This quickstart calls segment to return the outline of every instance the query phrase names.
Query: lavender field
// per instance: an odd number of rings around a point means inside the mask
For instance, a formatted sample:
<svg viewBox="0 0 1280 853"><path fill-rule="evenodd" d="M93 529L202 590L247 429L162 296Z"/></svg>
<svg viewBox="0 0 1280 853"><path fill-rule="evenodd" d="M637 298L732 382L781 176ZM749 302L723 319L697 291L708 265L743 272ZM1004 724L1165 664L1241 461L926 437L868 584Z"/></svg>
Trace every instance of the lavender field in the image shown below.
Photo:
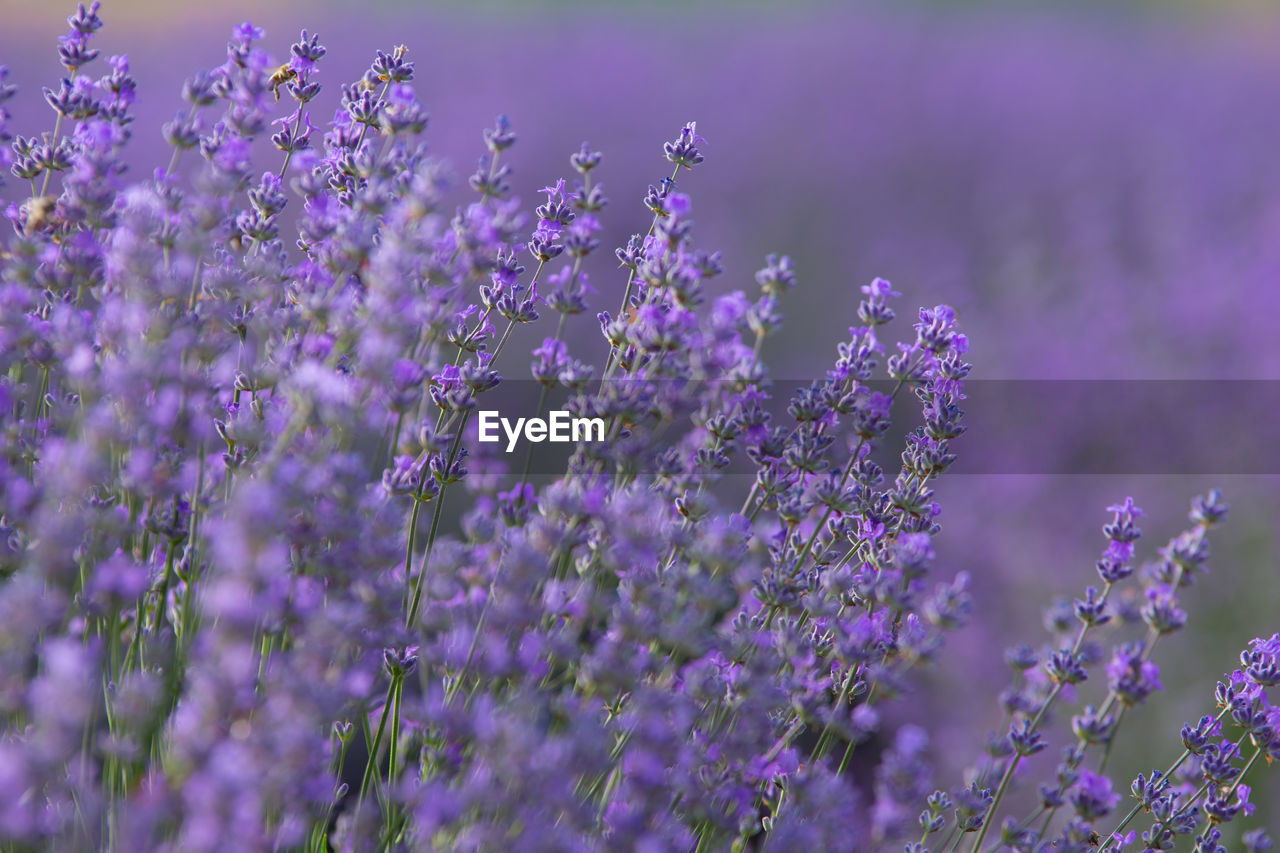
<svg viewBox="0 0 1280 853"><path fill-rule="evenodd" d="M176 9L136 0L69 9L13 0L0 43L0 850L440 850L1263 851L1280 827L1279 753L1280 469L1273 438L1280 408L1280 111L1280 16L1253 4L630 4L226 4ZM600 440L482 439L489 415L533 419L557 413L600 425Z"/></svg>

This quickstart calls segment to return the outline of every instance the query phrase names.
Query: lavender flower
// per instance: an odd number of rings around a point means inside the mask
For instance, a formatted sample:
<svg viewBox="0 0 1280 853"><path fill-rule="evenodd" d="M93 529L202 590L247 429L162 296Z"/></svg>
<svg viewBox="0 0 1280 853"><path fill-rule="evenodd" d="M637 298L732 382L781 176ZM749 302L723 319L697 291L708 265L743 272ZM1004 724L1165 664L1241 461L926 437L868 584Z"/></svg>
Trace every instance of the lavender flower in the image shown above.
<svg viewBox="0 0 1280 853"><path fill-rule="evenodd" d="M1208 568L1207 534L1227 513L1216 492L1193 503L1190 528L1140 564L1134 500L1112 505L1095 586L1051 615L1049 640L1008 654L1016 679L1000 698L1007 716L974 773L951 793L933 790L934 736L902 715L950 636L984 603L965 572L951 574L936 484L963 454L969 343L951 306L923 308L902 341L893 341L896 291L883 278L864 285L856 321L820 376L791 388L770 375L763 348L802 277L789 256L767 254L753 293L717 291L722 255L698 244L694 198L707 144L690 121L661 150L668 165L642 198L648 227L614 252L625 274L597 269L608 163L586 144L569 156L576 183L554 179L531 206L510 195L518 139L504 116L476 140L479 168L460 188L427 150L428 118L406 46L378 52L362 78L342 88L320 86L327 48L305 29L281 63L252 23L233 28L224 61L181 86L186 108L162 128L168 165L135 179L125 169L139 87L122 55L93 77L100 8L80 6L57 50L69 77L43 91L53 130L13 134L12 91L0 72L0 140L20 194L0 261L0 404L6 412L0 480L0 844L5 849L786 849L981 848L995 826L1001 846L1081 850L1119 801L1104 767L1124 717L1161 689L1156 642L1189 622L1181 595ZM1255 810L1246 779L1259 757L1276 757L1279 636L1254 641L1216 689L1220 712L1182 728L1183 757L1130 787L1140 804L1102 843L1114 846L1140 812L1153 818L1143 840L1154 849L1193 834L1197 849L1220 849L1221 827ZM529 448L522 467L485 446L476 412L518 407L522 382L537 390L528 418L546 415L553 399L605 429L558 460ZM1106 698L1069 716L1073 738L1039 788L1039 811L1005 816L1020 768L1043 770L1056 705L1105 681ZM614 285L621 305L598 314L603 341L581 335L568 322ZM521 333L550 314L556 325L520 364ZM1145 625L1146 638L1116 637L1109 659L1096 637Z"/></svg>

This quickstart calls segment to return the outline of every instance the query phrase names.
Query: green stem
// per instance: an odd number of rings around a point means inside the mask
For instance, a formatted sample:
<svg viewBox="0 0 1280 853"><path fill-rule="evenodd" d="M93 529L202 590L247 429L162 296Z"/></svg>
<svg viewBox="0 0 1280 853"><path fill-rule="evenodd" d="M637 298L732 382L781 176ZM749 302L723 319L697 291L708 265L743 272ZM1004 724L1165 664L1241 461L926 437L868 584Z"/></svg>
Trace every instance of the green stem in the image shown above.
<svg viewBox="0 0 1280 853"><path fill-rule="evenodd" d="M365 768L357 801L356 815L358 815L364 798L377 771L378 756L382 739L397 690L400 679L400 675L393 675L391 681L375 735L369 745L368 760Z"/></svg>
<svg viewBox="0 0 1280 853"><path fill-rule="evenodd" d="M422 491L420 487L414 494L414 502L411 513L408 530L406 551L404 565L405 581L407 586L411 584L412 559L418 522L422 503L421 495ZM431 476L430 471L423 471L424 483L425 477Z"/></svg>
<svg viewBox="0 0 1280 853"><path fill-rule="evenodd" d="M362 145L369 128L368 124L363 123L361 133L353 150L358 152ZM376 100L376 106L381 106L383 98L391 83L390 78L384 82L382 89L379 93Z"/></svg>
<svg viewBox="0 0 1280 853"><path fill-rule="evenodd" d="M258 692L262 692L265 686L265 677L268 666L273 645L273 639L270 634L264 631L260 643L260 659L257 683Z"/></svg>
<svg viewBox="0 0 1280 853"><path fill-rule="evenodd" d="M813 750L810 763L815 763L821 760L824 756L829 743L830 730L835 717L843 708L848 698L855 676L855 671L851 669L844 680L832 713L823 728Z"/></svg>
<svg viewBox="0 0 1280 853"><path fill-rule="evenodd" d="M152 617L152 630L158 634L162 628L167 615L167 605L168 595L174 573L174 568L176 547L171 539L166 550L165 563L161 583Z"/></svg>
<svg viewBox="0 0 1280 853"><path fill-rule="evenodd" d="M465 675L473 660L476 651L486 618L496 593L497 583L503 564L499 562L493 579L490 583L487 596L477 621L464 663L460 668L454 681L446 690L445 701L445 708L449 706L462 686Z"/></svg>
<svg viewBox="0 0 1280 853"><path fill-rule="evenodd" d="M285 156L283 162L277 177L282 180L293 157L293 149L285 152ZM298 103L298 115L292 131L292 137L296 140L303 118L303 103Z"/></svg>
<svg viewBox="0 0 1280 853"><path fill-rule="evenodd" d="M51 148L56 149L60 136L64 117L60 111L55 121L55 125L50 143ZM40 190L38 194L42 198L47 192L53 169L45 167L43 178ZM74 81L78 70L72 69L69 80Z"/></svg>
<svg viewBox="0 0 1280 853"><path fill-rule="evenodd" d="M1099 764L1097 772L1100 776L1103 774L1110 757L1116 739L1115 732L1118 728L1123 717L1129 706L1127 705L1122 705L1111 728L1111 731L1107 739Z"/></svg>
<svg viewBox="0 0 1280 853"><path fill-rule="evenodd" d="M979 830L971 850L978 851L990 828L1002 799L1007 791L1014 772L1020 762L1022 755L1016 752L1010 759L991 803L984 817L983 823ZM1057 682L1034 718L1028 731L1033 734L1038 728L1049 708L1062 690L1063 682ZM1081 630L1081 637L1085 633ZM1081 629L1087 629L1087 625Z"/></svg>
<svg viewBox="0 0 1280 853"><path fill-rule="evenodd" d="M389 760L388 783L392 782L396 774L396 765L399 743L399 734L403 686L403 678L393 680L394 705L392 712L392 722L389 745Z"/></svg>
<svg viewBox="0 0 1280 853"><path fill-rule="evenodd" d="M426 546L417 577L413 580L412 594L408 611L406 617L406 627L412 629L420 606L429 560L438 531L442 514L443 500L448 484L442 484L435 500L435 506L429 531ZM452 467L451 460L447 467Z"/></svg>

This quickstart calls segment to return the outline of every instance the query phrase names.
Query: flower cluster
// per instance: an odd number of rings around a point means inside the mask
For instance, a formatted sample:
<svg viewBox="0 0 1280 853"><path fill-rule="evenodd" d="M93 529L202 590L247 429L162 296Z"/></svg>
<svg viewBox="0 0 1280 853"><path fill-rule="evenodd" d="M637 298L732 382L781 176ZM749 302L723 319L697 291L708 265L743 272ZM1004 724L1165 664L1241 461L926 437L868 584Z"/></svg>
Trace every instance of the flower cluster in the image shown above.
<svg viewBox="0 0 1280 853"><path fill-rule="evenodd" d="M600 154L584 144L531 213L510 192L514 130L503 116L485 133L476 171L459 191L425 145L428 117L405 46L380 53L319 127L324 45L305 30L281 65L264 49L265 32L247 23L233 29L223 64L183 84L184 109L163 127L170 160L141 181L125 179L135 85L123 56L94 78L98 3L73 14L58 51L68 76L44 97L56 115L51 132L9 139L11 90L0 69L0 155L25 196L4 211L13 228L0 257L0 406L6 413L0 487L0 849L362 850L371 849L882 849L948 831L980 850L1020 764L1045 748L1041 727L1105 656L1091 639L1095 626L1146 624L1147 639L1117 643L1106 666L1107 699L1071 718L1075 736L1032 818L1002 825L1001 844L1039 850L1069 805L1056 849L1078 849L1119 801L1102 769L1121 717L1161 688L1153 647L1187 621L1178 596L1205 569L1208 529L1226 514L1216 493L1195 503L1191 527L1135 573L1136 506L1116 505L1095 587L1051 618L1052 642L1010 654L1017 681L1002 698L1009 722L964 788L933 792L928 733L892 712L971 607L967 577L934 573L941 512L931 486L957 460L969 343L948 305L922 309L906 339L890 343L896 293L883 278L864 286L855 324L824 375L783 395L761 356L798 274L789 257L768 255L752 292L717 293L720 254L695 246L689 179L707 160L693 122L662 147L669 170L641 196L650 226L616 249L618 308L597 313L602 340L570 336L570 321L588 310L605 206ZM1279 639L1256 642L1217 692L1221 713L1183 731L1184 758L1133 788L1154 819L1149 847L1198 830L1200 849L1216 849L1218 825L1249 809L1245 774L1277 741L1266 689L1280 681ZM557 472L497 463L476 440L475 414L527 369L543 414L552 395L607 425L604 442L579 444ZM555 329L520 365L513 340L550 313ZM890 442L893 420L909 398L919 424ZM1109 837L1120 842L1137 809Z"/></svg>
<svg viewBox="0 0 1280 853"><path fill-rule="evenodd" d="M1192 526L1157 550L1156 559L1135 570L1136 543L1143 534L1136 522L1143 514L1131 497L1108 508L1114 518L1102 528L1107 544L1095 566L1103 588L1087 587L1084 597L1049 609L1045 620L1053 637L1042 648L1012 648L1006 656L1015 673L1015 683L1000 696L1008 729L989 738L985 758L971 771L978 788L998 778L979 819L958 813L950 824L934 811L921 815L925 838L950 826L947 844L960 845L964 833L975 833L968 850L981 851L1021 762L1049 747L1046 731L1055 703L1073 700L1095 665L1105 659L1106 693L1100 704L1083 703L1070 718L1071 739L1045 783L1038 788L1038 805L1022 818L1010 815L1000 825L997 849L1024 851L1063 850L1086 852L1104 838L1103 849L1125 849L1139 836L1125 830L1144 809L1154 817L1153 827L1141 837L1146 850L1173 849L1177 835L1195 836L1196 851L1221 851L1219 825L1250 811L1248 786L1240 784L1254 760L1240 761L1246 739L1254 746L1253 758L1280 750L1280 741L1272 727L1280 718L1269 703L1264 689L1276 683L1273 667L1280 640L1256 640L1240 658L1245 669L1229 675L1216 691L1221 712L1181 731L1186 750L1167 771L1138 776L1131 789L1140 802L1109 835L1104 822L1121 800L1105 771L1123 717L1162 688L1159 667L1151 658L1160 639L1184 627L1187 618L1180 606L1180 592L1207 570L1209 529L1225 518L1228 509L1217 490L1194 500L1189 516ZM1121 633L1108 658L1093 629L1107 625ZM1136 642L1122 637L1127 626L1145 626L1145 636ZM1223 721L1237 725L1234 739L1224 736ZM1265 836L1257 832L1250 843L1262 850ZM1096 754L1096 771L1088 766Z"/></svg>

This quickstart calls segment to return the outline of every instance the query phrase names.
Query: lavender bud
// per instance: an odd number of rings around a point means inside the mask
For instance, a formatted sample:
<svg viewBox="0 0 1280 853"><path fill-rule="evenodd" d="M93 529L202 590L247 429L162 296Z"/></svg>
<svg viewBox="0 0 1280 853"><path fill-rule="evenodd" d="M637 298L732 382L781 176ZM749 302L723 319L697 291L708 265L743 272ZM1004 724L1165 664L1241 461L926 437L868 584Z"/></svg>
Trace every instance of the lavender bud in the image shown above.
<svg viewBox="0 0 1280 853"><path fill-rule="evenodd" d="M1265 829L1255 829L1245 833L1242 837L1242 842L1247 853L1265 853L1273 848L1273 843Z"/></svg>
<svg viewBox="0 0 1280 853"><path fill-rule="evenodd" d="M1044 665L1045 672L1055 681L1064 684L1077 684L1087 680L1087 672L1081 664L1078 657L1069 650L1061 650L1051 655Z"/></svg>
<svg viewBox="0 0 1280 853"><path fill-rule="evenodd" d="M706 141L696 134L696 122L689 122L682 129L680 135L675 141L664 144L664 154L669 161L685 168L690 169L704 161L696 145Z"/></svg>
<svg viewBox="0 0 1280 853"><path fill-rule="evenodd" d="M570 157L570 161L573 168L584 176L599 165L603 156L600 152L591 150L586 142L583 142L580 151L573 153Z"/></svg>
<svg viewBox="0 0 1280 853"><path fill-rule="evenodd" d="M404 647L399 649L387 648L383 650L384 666L388 673L394 679L411 674L416 670L418 660L417 647Z"/></svg>
<svg viewBox="0 0 1280 853"><path fill-rule="evenodd" d="M1087 706L1081 714L1072 717L1071 724L1073 733L1084 743L1101 744L1109 741L1115 721L1114 716L1109 714L1103 716L1092 706Z"/></svg>
<svg viewBox="0 0 1280 853"><path fill-rule="evenodd" d="M509 118L504 113L496 118L494 128L483 130L483 137L486 145L495 155L513 146L517 139L516 134L512 131Z"/></svg>

